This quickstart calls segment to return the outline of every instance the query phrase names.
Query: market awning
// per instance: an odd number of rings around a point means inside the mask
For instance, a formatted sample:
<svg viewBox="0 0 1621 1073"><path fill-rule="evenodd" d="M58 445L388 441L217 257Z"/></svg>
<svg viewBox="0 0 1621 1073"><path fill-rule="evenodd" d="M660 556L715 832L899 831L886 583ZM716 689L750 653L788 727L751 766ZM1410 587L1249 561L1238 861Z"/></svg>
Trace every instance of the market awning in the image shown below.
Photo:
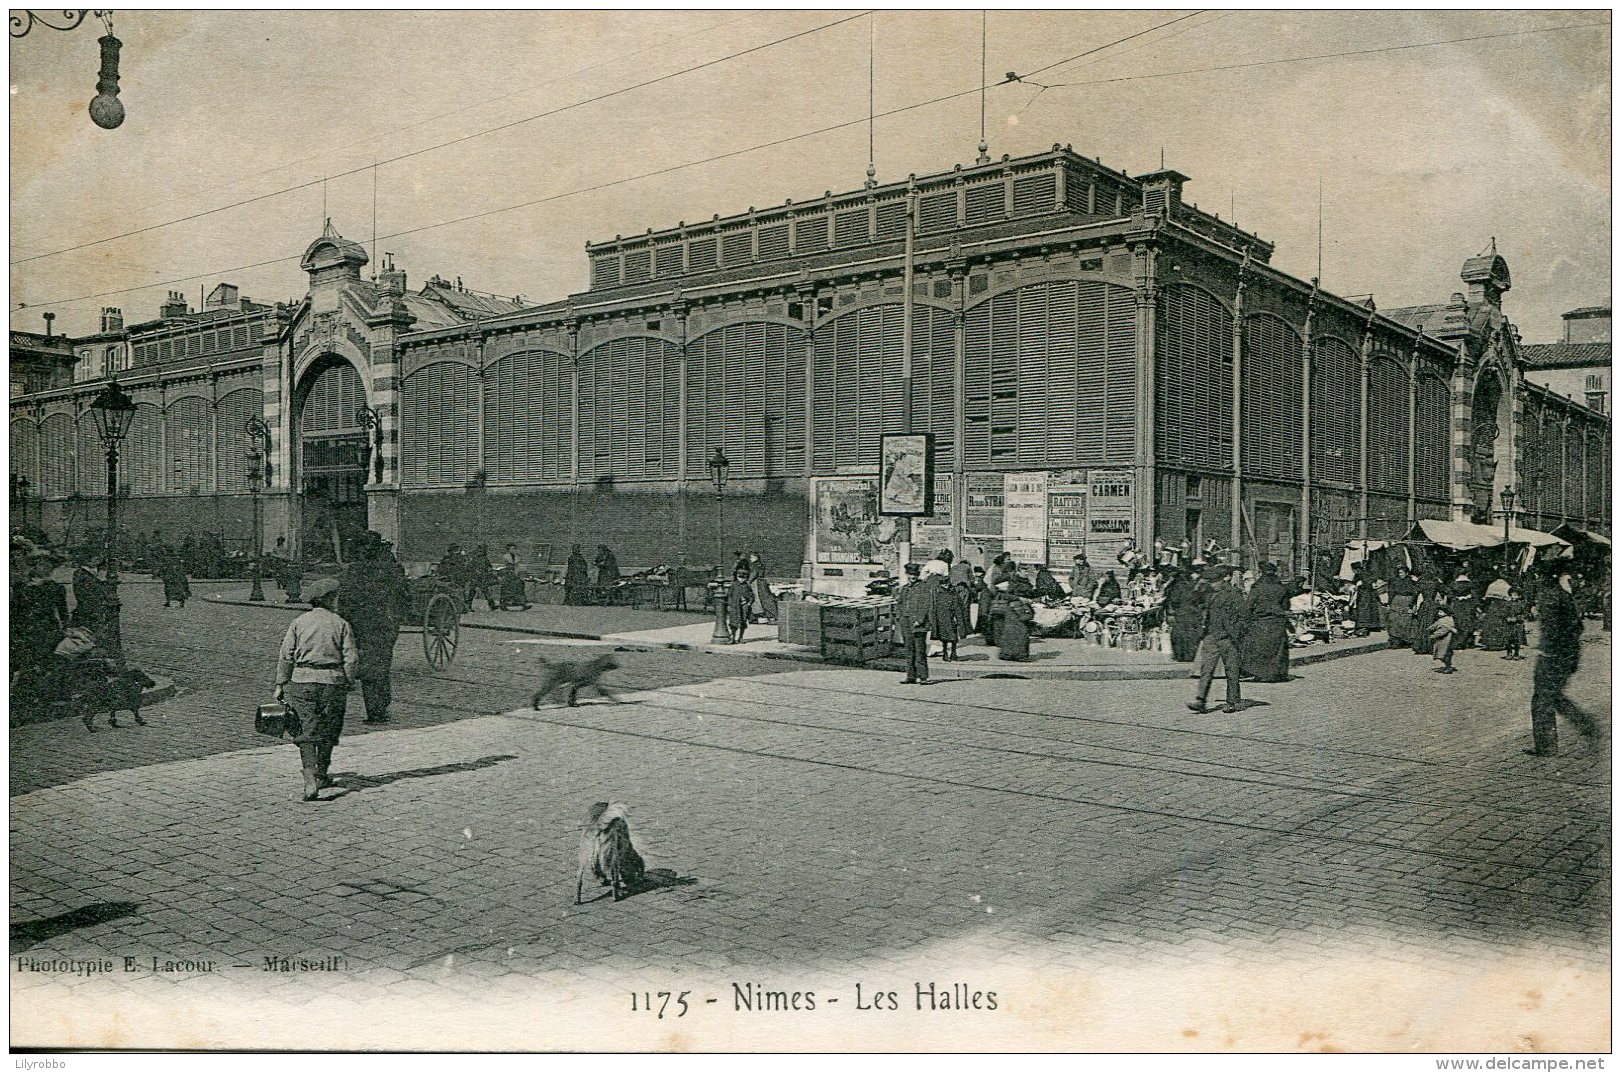
<svg viewBox="0 0 1621 1073"><path fill-rule="evenodd" d="M1428 542L1454 550L1463 551L1503 546L1503 530L1498 527L1459 522L1426 519L1418 521L1405 537L1405 543ZM1536 548L1568 545L1569 541L1543 531L1511 527L1509 531L1509 543L1524 544Z"/></svg>
<svg viewBox="0 0 1621 1073"><path fill-rule="evenodd" d="M1581 529L1566 522L1552 531L1554 535L1574 545L1586 542L1590 542L1596 545L1607 548L1611 546L1611 541L1602 535Z"/></svg>

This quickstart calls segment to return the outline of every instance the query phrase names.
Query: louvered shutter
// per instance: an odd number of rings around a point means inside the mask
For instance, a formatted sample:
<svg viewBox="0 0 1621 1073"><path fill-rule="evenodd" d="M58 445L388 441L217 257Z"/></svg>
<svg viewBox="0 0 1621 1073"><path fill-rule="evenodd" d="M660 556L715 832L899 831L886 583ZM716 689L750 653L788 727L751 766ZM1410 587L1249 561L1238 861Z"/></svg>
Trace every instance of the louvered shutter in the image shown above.
<svg viewBox="0 0 1621 1073"><path fill-rule="evenodd" d="M176 401L169 408L166 434L168 491L187 495L210 490L208 403L199 397L188 397Z"/></svg>
<svg viewBox="0 0 1621 1073"><path fill-rule="evenodd" d="M1360 472L1360 373L1358 353L1342 340L1326 336L1316 341L1312 385L1312 420L1311 439L1313 480L1357 482Z"/></svg>
<svg viewBox="0 0 1621 1073"><path fill-rule="evenodd" d="M26 477L35 488L40 487L39 461L39 438L38 425L30 419L22 418L11 421L10 458L11 471L19 477Z"/></svg>
<svg viewBox="0 0 1621 1073"><path fill-rule="evenodd" d="M1054 210L1056 203L1056 178L1052 173L1015 180L1013 188L1015 215L1024 216L1033 215Z"/></svg>
<svg viewBox="0 0 1621 1073"><path fill-rule="evenodd" d="M1369 430L1367 439L1369 450L1368 470L1370 490L1391 493L1405 493L1407 462L1407 388L1405 371L1396 359L1388 355L1375 355L1370 367Z"/></svg>
<svg viewBox="0 0 1621 1073"><path fill-rule="evenodd" d="M1245 473L1280 480L1300 480L1301 415L1300 400L1302 374L1300 338L1286 322L1270 314L1257 314L1246 318L1242 425Z"/></svg>
<svg viewBox="0 0 1621 1073"><path fill-rule="evenodd" d="M1014 377L1017 394L1012 412L1016 427L1012 440L1015 445L1016 459L1022 463L1036 463L1046 456L1049 428L1055 416L1049 409L1047 346L1048 338L1048 300L1052 296L1053 285L1045 284L1021 288L1014 292L1016 299L1013 309L1017 318L1016 351Z"/></svg>
<svg viewBox="0 0 1621 1073"><path fill-rule="evenodd" d="M680 274L683 270L683 248L680 242L665 242L655 247L654 256L654 272L657 277L664 278Z"/></svg>
<svg viewBox="0 0 1621 1073"><path fill-rule="evenodd" d="M992 300L990 353L990 461L995 462L1014 462L1017 458L1018 398L1018 373L1017 362L1019 342L1018 317L1018 298L1016 293L1003 293Z"/></svg>
<svg viewBox="0 0 1621 1073"><path fill-rule="evenodd" d="M688 255L689 272L707 271L715 268L718 263L718 247L716 238L712 235L691 240Z"/></svg>
<svg viewBox="0 0 1621 1073"><path fill-rule="evenodd" d="M106 492L105 449L92 416L87 412L81 414L77 431L78 453L78 490L81 495L94 496L104 496ZM13 466L15 471L17 464L16 447L13 443Z"/></svg>
<svg viewBox="0 0 1621 1073"><path fill-rule="evenodd" d="M1005 193L1003 185L1000 180L968 186L965 192L965 222L969 225L979 224L1002 219L1005 213Z"/></svg>
<svg viewBox="0 0 1621 1073"><path fill-rule="evenodd" d="M76 442L74 421L68 414L58 413L46 417L40 427L40 445L43 481L38 494L46 498L63 498L75 491L74 454Z"/></svg>
<svg viewBox="0 0 1621 1073"><path fill-rule="evenodd" d="M991 329L993 301L986 300L966 311L964 328L965 344L965 428L964 459L967 464L984 464L990 462L991 360Z"/></svg>
<svg viewBox="0 0 1621 1073"><path fill-rule="evenodd" d="M1564 513L1573 518L1579 518L1583 508L1581 473L1582 461L1579 423L1572 422L1564 429Z"/></svg>
<svg viewBox="0 0 1621 1073"><path fill-rule="evenodd" d="M877 238L880 240L904 237L905 228L906 206L904 202L892 202L877 206Z"/></svg>
<svg viewBox="0 0 1621 1073"><path fill-rule="evenodd" d="M163 447L163 412L155 405L142 403L137 405L136 413L120 453L122 470L120 484L127 482L135 495L161 495L165 490Z"/></svg>
<svg viewBox="0 0 1621 1073"><path fill-rule="evenodd" d="M759 255L761 259L781 257L789 254L789 226L784 224L761 228L759 235Z"/></svg>
<svg viewBox="0 0 1621 1073"><path fill-rule="evenodd" d="M219 491L229 493L244 493L249 491L249 462L246 455L253 442L246 429L249 419L263 416L263 391L255 388L240 388L223 395L219 400L216 425L217 441L215 447L218 471Z"/></svg>
<svg viewBox="0 0 1621 1073"><path fill-rule="evenodd" d="M1137 432L1137 373L1136 302L1134 293L1128 288L1114 285L1102 285L1107 303L1107 357L1108 377L1106 419L1106 459L1111 462L1129 462L1134 458ZM1223 437L1230 444L1230 434Z"/></svg>
<svg viewBox="0 0 1621 1073"><path fill-rule="evenodd" d="M402 480L405 484L426 487L453 487L465 485L474 470L476 440L473 433L476 415L478 383L473 370L460 362L438 361L419 368L402 382L402 433L401 454Z"/></svg>
<svg viewBox="0 0 1621 1073"><path fill-rule="evenodd" d="M726 232L722 237L721 262L727 266L731 266L750 263L753 258L753 245L752 232L747 230Z"/></svg>
<svg viewBox="0 0 1621 1073"><path fill-rule="evenodd" d="M834 219L834 245L842 247L868 242L868 211L864 208L854 210L836 213Z"/></svg>
<svg viewBox="0 0 1621 1073"><path fill-rule="evenodd" d="M1208 291L1185 285L1174 285L1165 289L1156 339L1156 442L1159 459L1174 465L1230 471L1232 455L1231 411L1232 405L1231 374L1232 317L1225 307Z"/></svg>
<svg viewBox="0 0 1621 1073"><path fill-rule="evenodd" d="M955 191L925 196L919 199L919 232L930 232L947 230L956 226L956 216L957 196Z"/></svg>
<svg viewBox="0 0 1621 1073"><path fill-rule="evenodd" d="M828 246L828 223L826 215L817 215L800 218L795 224L795 251L799 253L809 253L825 250Z"/></svg>
<svg viewBox="0 0 1621 1073"><path fill-rule="evenodd" d="M1416 494L1420 497L1435 500L1448 499L1450 460L1450 399L1447 384L1437 375L1421 372L1418 381L1415 428L1417 465L1415 475Z"/></svg>

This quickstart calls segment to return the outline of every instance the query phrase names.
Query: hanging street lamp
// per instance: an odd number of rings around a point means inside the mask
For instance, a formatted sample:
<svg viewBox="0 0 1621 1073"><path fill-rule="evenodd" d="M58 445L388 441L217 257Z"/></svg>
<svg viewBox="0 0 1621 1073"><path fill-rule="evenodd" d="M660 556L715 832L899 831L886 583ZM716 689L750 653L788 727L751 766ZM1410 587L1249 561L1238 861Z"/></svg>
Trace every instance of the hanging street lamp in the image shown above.
<svg viewBox="0 0 1621 1073"><path fill-rule="evenodd" d="M119 60L122 43L113 33L112 10L70 9L49 13L60 18L60 23L30 10L11 13L9 20L9 34L14 38L25 37L36 25L59 31L72 31L83 23L88 14L100 19L106 32L99 40L101 63L96 86L97 93L90 103L89 112L93 122L101 128L110 130L119 127L125 119L125 108L119 100Z"/></svg>

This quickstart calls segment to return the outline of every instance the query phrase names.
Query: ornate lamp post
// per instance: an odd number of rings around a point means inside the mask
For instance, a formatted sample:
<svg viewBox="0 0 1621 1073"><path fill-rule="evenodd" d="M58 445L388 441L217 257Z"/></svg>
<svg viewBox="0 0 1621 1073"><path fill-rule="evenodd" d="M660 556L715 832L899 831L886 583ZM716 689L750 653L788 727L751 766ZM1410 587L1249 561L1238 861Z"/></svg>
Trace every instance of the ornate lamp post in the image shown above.
<svg viewBox="0 0 1621 1073"><path fill-rule="evenodd" d="M119 561L118 556L118 448L128 431L136 413L136 406L113 379L106 385L90 405L96 428L106 451L106 463L108 514L106 541L106 565L107 605L105 646L122 662L120 613L121 604L118 598Z"/></svg>
<svg viewBox="0 0 1621 1073"><path fill-rule="evenodd" d="M363 451L367 468L371 475L371 482L381 484L383 477L383 424L381 415L376 408L362 406L356 410L356 420L358 425L370 433Z"/></svg>
<svg viewBox="0 0 1621 1073"><path fill-rule="evenodd" d="M12 38L25 37L36 25L59 31L71 31L83 23L87 15L92 15L102 22L106 32L99 40L101 63L96 87L97 94L90 103L89 112L94 123L104 129L116 129L125 119L125 108L119 100L119 59L122 43L113 33L111 10L67 9L49 13L60 19L60 23L30 10L11 13L9 20L9 33Z"/></svg>
<svg viewBox="0 0 1621 1073"><path fill-rule="evenodd" d="M248 466L247 474L252 504L252 556L251 571L252 587L249 600L262 603L265 599L262 584L263 537L260 494L266 482L270 439L269 429L263 420L251 415L244 426L251 440L246 455Z"/></svg>
<svg viewBox="0 0 1621 1073"><path fill-rule="evenodd" d="M711 641L724 643L730 641L730 633L726 620L726 605L725 601L727 580L724 569L723 536L723 513L724 493L729 467L729 461L718 446L707 463L714 482L716 497L716 583L714 601L715 620Z"/></svg>
<svg viewBox="0 0 1621 1073"><path fill-rule="evenodd" d="M1504 527L1504 567L1505 577L1510 571L1510 548L1509 544L1510 532L1510 526L1516 494L1512 488L1505 486L1500 493L1503 505Z"/></svg>

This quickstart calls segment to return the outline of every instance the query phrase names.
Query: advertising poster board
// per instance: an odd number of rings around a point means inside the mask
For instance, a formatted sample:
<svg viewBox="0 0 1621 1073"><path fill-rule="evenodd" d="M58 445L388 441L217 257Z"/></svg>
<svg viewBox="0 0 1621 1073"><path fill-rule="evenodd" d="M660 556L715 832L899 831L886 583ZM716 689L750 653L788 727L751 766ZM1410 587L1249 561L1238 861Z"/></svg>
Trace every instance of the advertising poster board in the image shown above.
<svg viewBox="0 0 1621 1073"><path fill-rule="evenodd" d="M889 434L881 437L881 488L879 514L913 517L931 514L933 490L932 436L925 434Z"/></svg>
<svg viewBox="0 0 1621 1073"><path fill-rule="evenodd" d="M1006 473L1004 489L1004 549L1020 563L1044 563L1047 558L1047 517L1048 473L1044 472Z"/></svg>
<svg viewBox="0 0 1621 1073"><path fill-rule="evenodd" d="M925 561L942 548L950 548L955 554L961 550L957 547L955 518L954 480L952 474L935 474L932 515L915 518L912 523L912 541L911 558L916 561Z"/></svg>
<svg viewBox="0 0 1621 1073"><path fill-rule="evenodd" d="M1093 564L1114 564L1117 553L1126 540L1134 537L1134 483L1132 471L1095 469L1090 472L1087 508L1087 554Z"/></svg>
<svg viewBox="0 0 1621 1073"><path fill-rule="evenodd" d="M871 563L879 558L881 540L877 477L820 479L816 483L816 525L815 542L817 561L832 563Z"/></svg>
<svg viewBox="0 0 1621 1073"><path fill-rule="evenodd" d="M965 534L974 537L995 539L999 549L1003 535L1004 480L1001 473L971 473L966 475L965 509Z"/></svg>

